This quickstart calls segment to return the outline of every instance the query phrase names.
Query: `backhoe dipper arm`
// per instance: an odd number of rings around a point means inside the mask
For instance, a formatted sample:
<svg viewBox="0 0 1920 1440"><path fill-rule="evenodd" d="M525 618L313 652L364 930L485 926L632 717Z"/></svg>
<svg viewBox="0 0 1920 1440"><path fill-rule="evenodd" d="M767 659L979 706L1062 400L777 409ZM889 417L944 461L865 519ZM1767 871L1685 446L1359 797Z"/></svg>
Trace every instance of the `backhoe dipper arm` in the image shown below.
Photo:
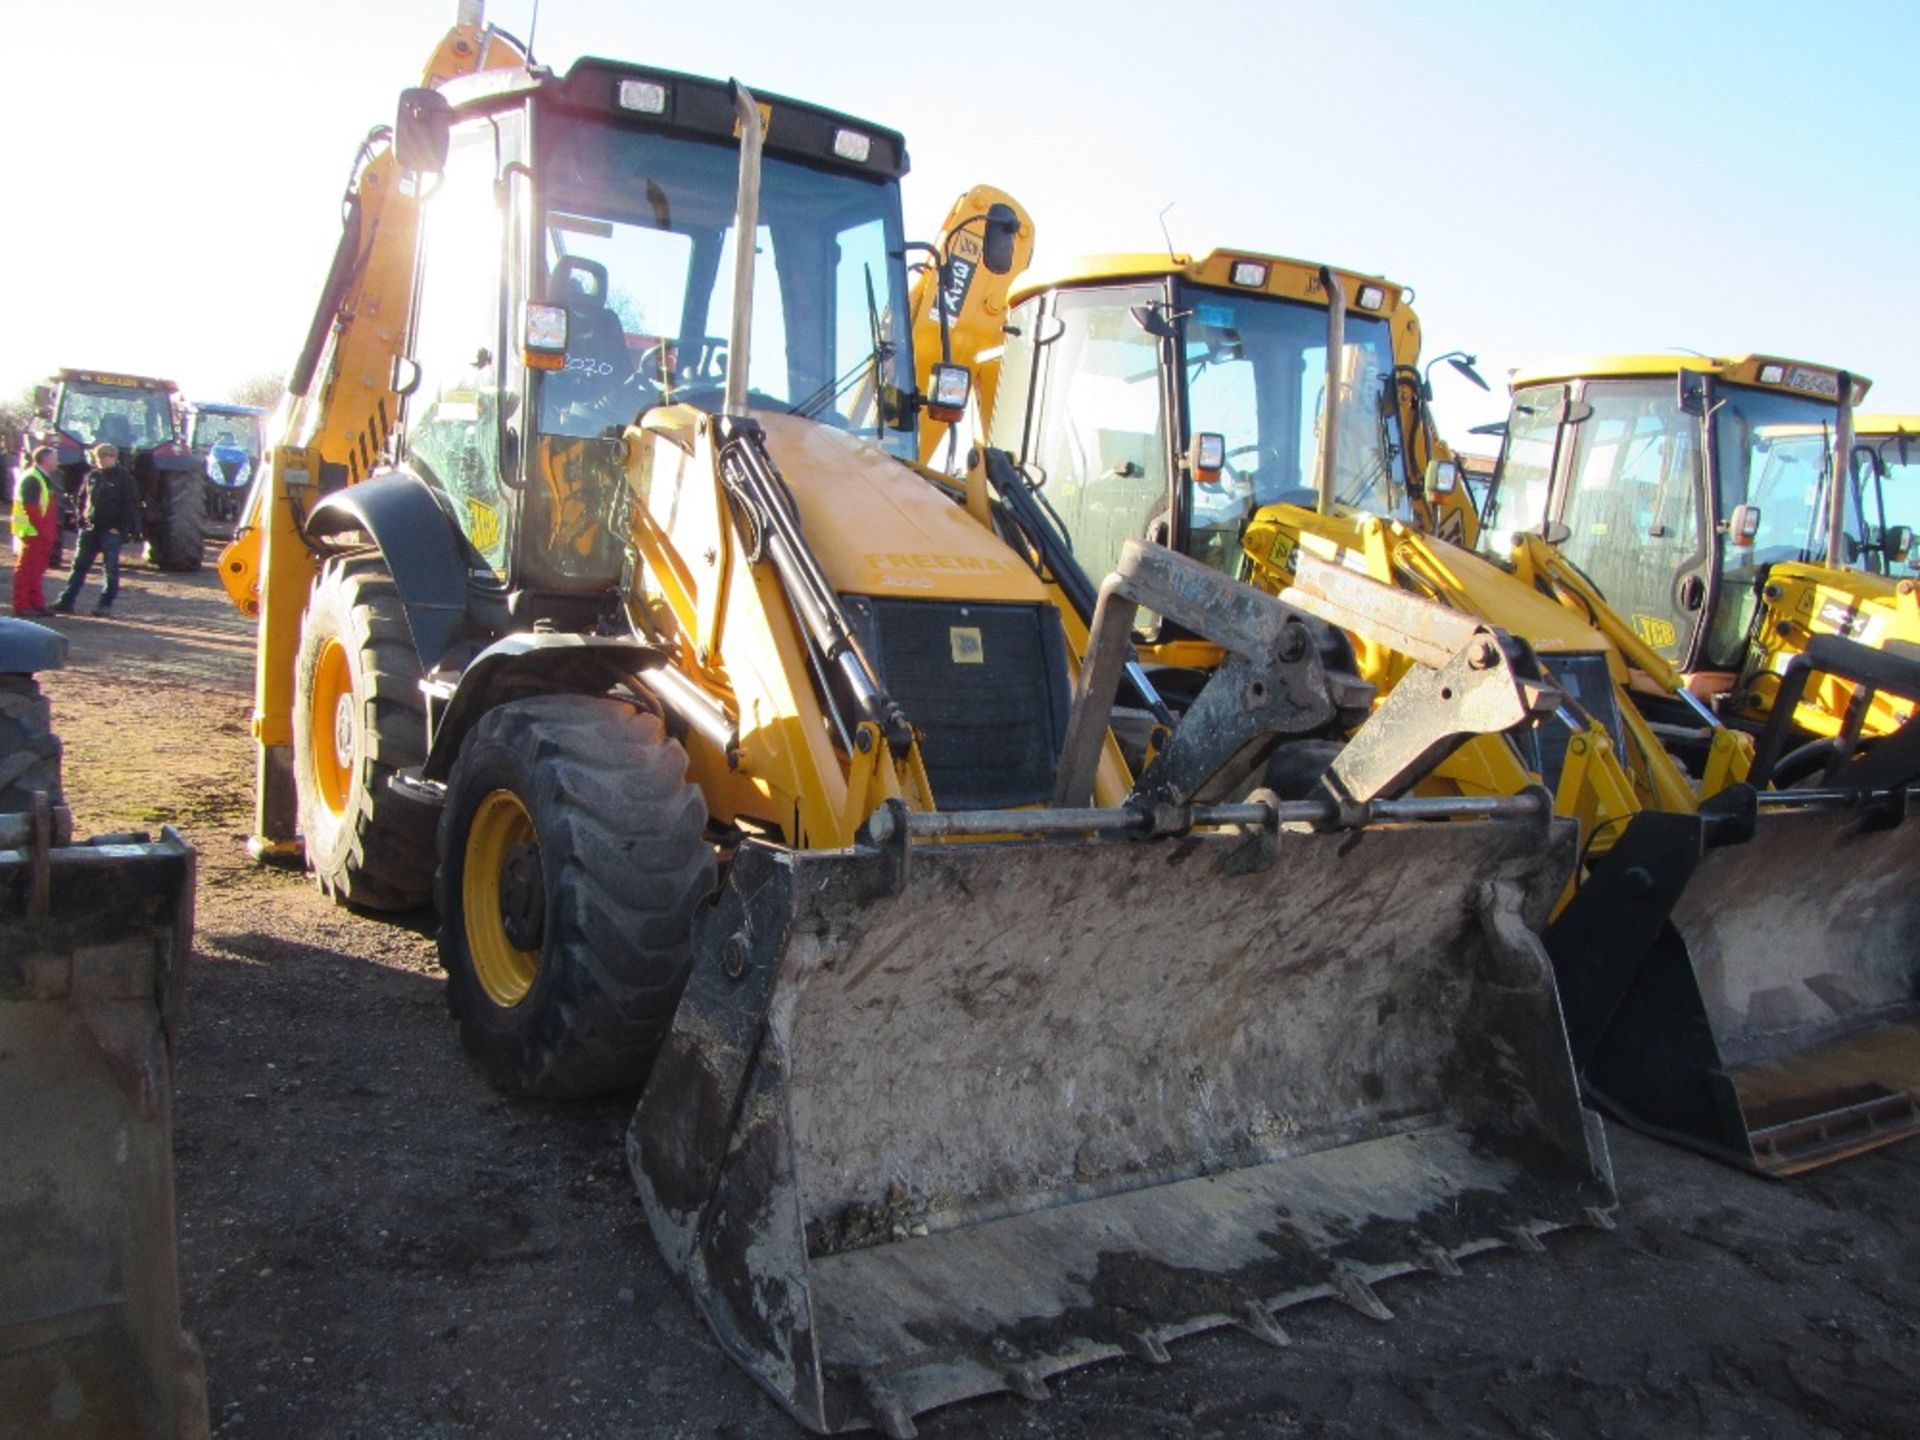
<svg viewBox="0 0 1920 1440"><path fill-rule="evenodd" d="M251 727L258 747L254 832L248 847L256 857L293 856L297 811L292 774L294 675L302 613L317 567L302 527L306 510L324 492L361 481L385 458L402 397L393 387L394 361L407 352L421 198L416 180L403 174L390 147L391 133L384 126L372 132L359 157L345 207L344 227L313 322L308 329L236 538L221 557L220 576L237 608L258 619L255 704ZM479 0L467 0L423 70L423 86L436 88L450 79L484 70L524 67L528 58L516 41L484 26Z"/></svg>

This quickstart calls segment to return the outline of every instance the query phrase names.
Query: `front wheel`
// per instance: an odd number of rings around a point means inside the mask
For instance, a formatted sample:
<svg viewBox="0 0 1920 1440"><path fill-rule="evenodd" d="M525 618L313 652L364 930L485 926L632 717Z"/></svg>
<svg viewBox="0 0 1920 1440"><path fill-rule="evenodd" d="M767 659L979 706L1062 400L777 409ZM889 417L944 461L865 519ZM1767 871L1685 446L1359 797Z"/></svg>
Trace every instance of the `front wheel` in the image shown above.
<svg viewBox="0 0 1920 1440"><path fill-rule="evenodd" d="M715 886L716 860L706 834L703 795L686 778L686 755L655 716L610 699L557 695L510 703L485 714L465 741L449 781L439 832L440 955L448 976L447 998L465 1047L496 1087L511 1094L573 1099L621 1088L643 1080L665 1036L687 976L693 915Z"/></svg>
<svg viewBox="0 0 1920 1440"><path fill-rule="evenodd" d="M419 684L421 669L397 589L377 557L363 556L330 562L310 593L295 670L294 763L299 819L308 866L322 890L337 900L379 910L415 909L430 898L434 863L432 814L395 795L388 784L395 771L425 761L426 716Z"/></svg>

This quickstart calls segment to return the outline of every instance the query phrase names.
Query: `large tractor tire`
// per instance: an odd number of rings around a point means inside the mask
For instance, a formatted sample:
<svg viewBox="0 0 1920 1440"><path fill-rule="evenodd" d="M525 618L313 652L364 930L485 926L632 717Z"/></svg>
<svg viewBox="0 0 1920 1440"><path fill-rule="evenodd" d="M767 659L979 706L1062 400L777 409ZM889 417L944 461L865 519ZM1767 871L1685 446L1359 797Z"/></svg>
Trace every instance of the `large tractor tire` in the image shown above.
<svg viewBox="0 0 1920 1440"><path fill-rule="evenodd" d="M465 742L449 782L439 833L440 956L448 975L448 1002L465 1046L495 1087L512 1094L574 1099L634 1085L644 1078L669 1027L688 972L693 915L715 888L716 860L705 833L704 797L686 778L687 757L656 717L610 699L550 695L503 705L484 716Z"/></svg>
<svg viewBox="0 0 1920 1440"><path fill-rule="evenodd" d="M206 532L206 502L204 477L193 470L163 472L158 478L163 524L148 541L146 559L157 569L171 571L195 571L202 565Z"/></svg>
<svg viewBox="0 0 1920 1440"><path fill-rule="evenodd" d="M32 675L0 673L0 814L30 812L34 793L45 792L51 805L63 805L61 766L62 745L52 729L49 703Z"/></svg>
<svg viewBox="0 0 1920 1440"><path fill-rule="evenodd" d="M418 658L395 586L377 556L330 562L310 594L297 658L294 715L294 763L300 827L308 866L321 890L340 902L387 912L420 907L431 898L434 863L433 814L394 794L388 783L395 772L425 760L426 724Z"/></svg>

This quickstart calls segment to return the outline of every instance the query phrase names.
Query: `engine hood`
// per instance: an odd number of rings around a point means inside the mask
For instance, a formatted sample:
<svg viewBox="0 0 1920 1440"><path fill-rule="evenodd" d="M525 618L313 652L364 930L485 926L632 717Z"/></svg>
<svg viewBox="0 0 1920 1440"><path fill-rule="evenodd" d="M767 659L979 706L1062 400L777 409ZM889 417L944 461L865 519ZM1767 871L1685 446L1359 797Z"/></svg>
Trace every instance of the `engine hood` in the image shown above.
<svg viewBox="0 0 1920 1440"><path fill-rule="evenodd" d="M793 415L755 415L765 430L768 450L795 498L803 530L833 588L843 594L1032 604L1046 601L1046 591L1027 564L950 497L911 468L874 445L820 423Z"/></svg>

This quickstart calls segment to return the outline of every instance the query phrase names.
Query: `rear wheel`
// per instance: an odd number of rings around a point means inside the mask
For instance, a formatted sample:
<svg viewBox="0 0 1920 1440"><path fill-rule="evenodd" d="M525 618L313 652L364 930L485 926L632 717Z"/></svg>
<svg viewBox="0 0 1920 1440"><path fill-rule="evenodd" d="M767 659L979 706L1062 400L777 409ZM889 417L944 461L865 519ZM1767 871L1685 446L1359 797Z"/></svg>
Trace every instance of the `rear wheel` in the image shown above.
<svg viewBox="0 0 1920 1440"><path fill-rule="evenodd" d="M52 728L49 704L32 675L0 673L0 813L30 813L35 792L45 792L51 805L63 805L61 770L61 745Z"/></svg>
<svg viewBox="0 0 1920 1440"><path fill-rule="evenodd" d="M159 478L164 525L162 532L148 541L147 558L156 568L174 571L198 570L202 564L206 526L206 501L204 477L193 471L164 472Z"/></svg>
<svg viewBox="0 0 1920 1440"><path fill-rule="evenodd" d="M309 867L321 889L337 900L379 910L412 909L431 897L434 862L432 814L392 793L388 781L397 770L424 763L426 724L418 660L397 591L377 558L363 557L330 563L310 595L296 664L294 755L299 821Z"/></svg>
<svg viewBox="0 0 1920 1440"><path fill-rule="evenodd" d="M576 696L547 696L500 706L482 718L466 741L449 782L439 833L440 954L448 976L448 1002L465 1046L497 1088L510 1093L566 1099L630 1086L644 1078L668 1029L688 972L692 918L715 885L716 860L705 835L706 809L700 791L686 780L686 755L655 717L616 701Z"/></svg>

